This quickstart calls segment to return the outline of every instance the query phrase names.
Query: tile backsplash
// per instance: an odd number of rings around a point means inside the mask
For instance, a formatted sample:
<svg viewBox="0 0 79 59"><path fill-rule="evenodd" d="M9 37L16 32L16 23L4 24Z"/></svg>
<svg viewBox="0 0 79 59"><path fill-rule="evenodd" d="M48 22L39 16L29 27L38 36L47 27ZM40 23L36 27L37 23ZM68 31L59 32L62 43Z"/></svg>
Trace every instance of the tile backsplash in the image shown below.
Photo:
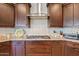
<svg viewBox="0 0 79 59"><path fill-rule="evenodd" d="M72 33L76 34L79 30L78 28L23 28L25 31L27 35L47 35L52 34L54 30L58 33L61 31L63 31L63 33L67 33L71 34L69 33L73 34ZM6 34L9 33L15 33L15 30L18 28L0 28L0 33Z"/></svg>
<svg viewBox="0 0 79 59"><path fill-rule="evenodd" d="M6 34L9 33L14 33L14 28L0 28L0 33Z"/></svg>

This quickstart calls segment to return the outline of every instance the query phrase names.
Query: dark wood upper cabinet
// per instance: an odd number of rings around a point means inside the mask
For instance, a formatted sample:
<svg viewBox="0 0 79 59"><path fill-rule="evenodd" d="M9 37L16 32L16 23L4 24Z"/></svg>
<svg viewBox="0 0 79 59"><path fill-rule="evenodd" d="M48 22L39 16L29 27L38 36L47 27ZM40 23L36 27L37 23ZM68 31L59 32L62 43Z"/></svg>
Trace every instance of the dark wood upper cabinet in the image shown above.
<svg viewBox="0 0 79 59"><path fill-rule="evenodd" d="M14 14L14 6L7 4L2 4L1 2L0 7L0 27L14 27L15 23Z"/></svg>
<svg viewBox="0 0 79 59"><path fill-rule="evenodd" d="M20 26L29 27L30 25L29 26L30 22L30 20L29 22L30 18L28 16L30 12L30 7L32 6L28 3L24 4L2 4L1 2L0 7L0 27L13 27Z"/></svg>
<svg viewBox="0 0 79 59"><path fill-rule="evenodd" d="M73 5L74 6L73 4L67 4L66 6L66 3L63 7L63 23L64 21L63 26L66 27L70 27L74 25L73 23L74 17L74 13L73 15L74 11Z"/></svg>
<svg viewBox="0 0 79 59"><path fill-rule="evenodd" d="M30 5L28 3L24 4L20 3L21 4L15 4L15 18L16 22L15 23L16 25L14 26L20 26L29 27L29 17L28 16L30 12Z"/></svg>
<svg viewBox="0 0 79 59"><path fill-rule="evenodd" d="M63 27L62 12L62 4L56 4L50 3L52 4L48 4L48 15L49 17L48 22L48 26L51 27Z"/></svg>
<svg viewBox="0 0 79 59"><path fill-rule="evenodd" d="M74 4L74 26L79 26L79 2L78 4Z"/></svg>

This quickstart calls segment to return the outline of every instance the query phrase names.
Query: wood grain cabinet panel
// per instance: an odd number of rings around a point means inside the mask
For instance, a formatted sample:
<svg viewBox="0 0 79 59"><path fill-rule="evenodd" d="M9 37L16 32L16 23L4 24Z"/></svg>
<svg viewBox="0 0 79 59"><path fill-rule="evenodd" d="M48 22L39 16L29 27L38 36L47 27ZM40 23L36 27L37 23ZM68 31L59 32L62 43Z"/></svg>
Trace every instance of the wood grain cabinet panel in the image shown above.
<svg viewBox="0 0 79 59"><path fill-rule="evenodd" d="M73 47L72 42L65 41L64 45L65 43L64 47L65 45L64 49L65 47L64 52L65 56L72 56L74 51L73 50L71 47Z"/></svg>
<svg viewBox="0 0 79 59"><path fill-rule="evenodd" d="M26 49L26 55L31 56L50 56L51 54L51 48L47 48L49 47L45 48L43 45L43 48L39 47L32 47L28 49Z"/></svg>
<svg viewBox="0 0 79 59"><path fill-rule="evenodd" d="M22 46L17 45L15 46L13 46L13 51L12 55L15 56L25 56L25 51L24 46L20 45Z"/></svg>
<svg viewBox="0 0 79 59"><path fill-rule="evenodd" d="M4 42L0 42L0 48L1 46L0 51L0 56L11 56L9 55L16 56L79 56L79 43L69 41L65 41L65 42L61 40L55 41L45 41L41 40L43 41L11 41L13 42L8 41Z"/></svg>
<svg viewBox="0 0 79 59"><path fill-rule="evenodd" d="M52 41L52 56L63 56L64 54L64 42L62 41Z"/></svg>
<svg viewBox="0 0 79 59"><path fill-rule="evenodd" d="M9 48L10 50L9 46L2 46L0 49L0 56L9 56L10 55Z"/></svg>
<svg viewBox="0 0 79 59"><path fill-rule="evenodd" d="M78 18L79 12L79 3L75 4L77 3L73 4L68 4L63 6L63 22L64 20L63 26L66 27L79 26L79 16Z"/></svg>
<svg viewBox="0 0 79 59"><path fill-rule="evenodd" d="M15 21L16 25L16 26L20 26L29 27L29 20L30 20L28 16L30 13L30 7L28 3L24 4L20 3L19 4L15 4L15 17L16 23Z"/></svg>
<svg viewBox="0 0 79 59"><path fill-rule="evenodd" d="M74 5L74 26L79 26L79 3L75 4Z"/></svg>
<svg viewBox="0 0 79 59"><path fill-rule="evenodd" d="M0 4L0 27L14 27L15 23L14 20L15 22L14 13L14 7L8 4Z"/></svg>
<svg viewBox="0 0 79 59"><path fill-rule="evenodd" d="M9 42L0 42L0 56L10 56L11 54L11 43Z"/></svg>
<svg viewBox="0 0 79 59"><path fill-rule="evenodd" d="M79 56L79 48L72 48L73 52L73 56Z"/></svg>
<svg viewBox="0 0 79 59"><path fill-rule="evenodd" d="M63 27L62 12L62 4L54 4L50 3L48 6L48 11L49 17L48 21L49 27Z"/></svg>
<svg viewBox="0 0 79 59"><path fill-rule="evenodd" d="M75 5L71 4L66 4L68 5L64 5L63 8L63 23L64 21L63 26L66 27L72 27L74 24L74 7L73 6Z"/></svg>
<svg viewBox="0 0 79 59"><path fill-rule="evenodd" d="M27 42L26 43L26 55L29 56L50 56L51 54L51 47L49 42L43 41L30 41L32 42L29 41Z"/></svg>
<svg viewBox="0 0 79 59"><path fill-rule="evenodd" d="M73 42L69 42L67 41L65 45L65 55L68 56L79 56L79 43Z"/></svg>
<svg viewBox="0 0 79 59"><path fill-rule="evenodd" d="M25 45L24 41L12 41L12 55L15 56L24 56L25 54L25 47L24 43Z"/></svg>
<svg viewBox="0 0 79 59"><path fill-rule="evenodd" d="M65 56L79 56L79 48L69 47L70 46L65 46Z"/></svg>
<svg viewBox="0 0 79 59"><path fill-rule="evenodd" d="M73 56L73 52L74 52L72 48L71 47L65 46L65 56Z"/></svg>
<svg viewBox="0 0 79 59"><path fill-rule="evenodd" d="M52 56L63 56L63 51L62 47L52 47Z"/></svg>

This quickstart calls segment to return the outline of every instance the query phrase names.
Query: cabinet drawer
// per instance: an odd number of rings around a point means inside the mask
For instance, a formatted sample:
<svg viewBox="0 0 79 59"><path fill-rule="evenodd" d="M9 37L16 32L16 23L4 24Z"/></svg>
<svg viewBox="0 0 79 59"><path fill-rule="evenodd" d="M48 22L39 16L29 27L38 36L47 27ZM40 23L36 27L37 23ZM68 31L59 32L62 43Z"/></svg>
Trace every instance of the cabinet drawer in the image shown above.
<svg viewBox="0 0 79 59"><path fill-rule="evenodd" d="M10 46L11 44L11 42L9 41L5 42L0 42L0 47L3 46Z"/></svg>
<svg viewBox="0 0 79 59"><path fill-rule="evenodd" d="M73 46L79 49L79 43L73 43Z"/></svg>
<svg viewBox="0 0 79 59"><path fill-rule="evenodd" d="M32 55L36 55L35 56L37 55L39 56L42 55L40 56L46 55L50 56L51 54L51 49L49 48L42 48L38 47L40 48L32 48L26 49L26 55L30 55L28 56Z"/></svg>
<svg viewBox="0 0 79 59"><path fill-rule="evenodd" d="M51 41L27 41L26 44L31 45L29 44L36 45L50 45L51 43Z"/></svg>
<svg viewBox="0 0 79 59"><path fill-rule="evenodd" d="M73 47L73 43L71 42L66 42L66 44L64 45L68 46Z"/></svg>
<svg viewBox="0 0 79 59"><path fill-rule="evenodd" d="M0 52L9 52L10 50L10 46L1 46L0 48Z"/></svg>
<svg viewBox="0 0 79 59"><path fill-rule="evenodd" d="M70 47L77 48L79 48L79 43L73 42L66 42L66 45Z"/></svg>
<svg viewBox="0 0 79 59"><path fill-rule="evenodd" d="M21 46L19 45L24 45L24 41L12 41L12 45L14 46L18 45Z"/></svg>
<svg viewBox="0 0 79 59"><path fill-rule="evenodd" d="M27 42L26 43L26 48L50 48L51 46L51 42L43 41L29 41Z"/></svg>
<svg viewBox="0 0 79 59"><path fill-rule="evenodd" d="M52 41L52 47L58 46L62 46L63 45L63 41Z"/></svg>
<svg viewBox="0 0 79 59"><path fill-rule="evenodd" d="M51 48L51 46L47 45L33 45L29 44L31 45L26 45L26 48Z"/></svg>

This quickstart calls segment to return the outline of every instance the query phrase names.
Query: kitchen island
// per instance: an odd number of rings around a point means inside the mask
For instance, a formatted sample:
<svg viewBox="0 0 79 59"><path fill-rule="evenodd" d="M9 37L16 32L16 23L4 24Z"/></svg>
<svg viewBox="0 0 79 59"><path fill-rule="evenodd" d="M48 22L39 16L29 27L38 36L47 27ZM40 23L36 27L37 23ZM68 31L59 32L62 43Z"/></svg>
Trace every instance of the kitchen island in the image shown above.
<svg viewBox="0 0 79 59"><path fill-rule="evenodd" d="M0 56L79 56L79 41L78 40L68 39L63 38L57 39L59 38L54 38L52 39L17 39L5 40L1 40L0 43Z"/></svg>

